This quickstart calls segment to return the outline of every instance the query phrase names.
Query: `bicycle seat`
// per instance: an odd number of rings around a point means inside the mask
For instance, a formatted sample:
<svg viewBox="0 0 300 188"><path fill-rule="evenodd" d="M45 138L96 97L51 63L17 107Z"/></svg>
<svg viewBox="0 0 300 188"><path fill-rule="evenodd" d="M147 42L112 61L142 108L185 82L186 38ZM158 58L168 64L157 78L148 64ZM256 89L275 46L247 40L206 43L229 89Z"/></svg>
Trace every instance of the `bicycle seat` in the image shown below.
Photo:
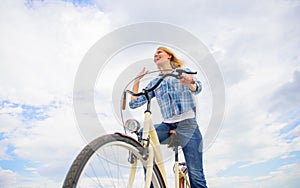
<svg viewBox="0 0 300 188"><path fill-rule="evenodd" d="M180 145L177 133L176 134L176 130L171 130L168 132L172 135L169 137L169 142L168 146L169 148L173 148L174 150L174 148L179 146Z"/></svg>

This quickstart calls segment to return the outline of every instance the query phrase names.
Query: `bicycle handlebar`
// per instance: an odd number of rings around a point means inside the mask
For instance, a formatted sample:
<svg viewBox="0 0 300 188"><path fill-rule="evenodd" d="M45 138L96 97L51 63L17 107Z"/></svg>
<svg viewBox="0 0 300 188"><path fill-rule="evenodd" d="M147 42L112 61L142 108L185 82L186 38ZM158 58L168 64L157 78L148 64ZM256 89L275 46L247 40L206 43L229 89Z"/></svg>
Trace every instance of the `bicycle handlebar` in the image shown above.
<svg viewBox="0 0 300 188"><path fill-rule="evenodd" d="M164 74L157 82L155 85L148 89L143 89L141 92L135 93L129 90L124 91L123 96L122 105L122 109L125 110L126 106L126 93L128 93L132 95L133 96L140 96L144 95L148 101L147 110L149 109L150 102L150 98L148 94L148 92L150 92L156 89L165 78L170 76L175 78L180 79L183 73L188 74L197 74L197 72L191 72L181 69L173 69L171 73Z"/></svg>

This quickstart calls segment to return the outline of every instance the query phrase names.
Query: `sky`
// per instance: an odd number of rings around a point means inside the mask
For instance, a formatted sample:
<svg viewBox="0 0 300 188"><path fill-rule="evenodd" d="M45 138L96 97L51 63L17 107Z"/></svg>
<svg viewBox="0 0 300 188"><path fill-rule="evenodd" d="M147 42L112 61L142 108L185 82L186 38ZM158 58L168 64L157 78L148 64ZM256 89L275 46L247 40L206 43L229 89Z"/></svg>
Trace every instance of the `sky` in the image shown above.
<svg viewBox="0 0 300 188"><path fill-rule="evenodd" d="M300 186L300 59L299 51L300 45L300 0L259 0L248 1L230 0L226 1L214 0L194 0L188 1L172 0L134 1L108 0L2 0L0 6L0 162L0 187L60 187L73 160L87 142L75 117L73 102L73 89L76 75L85 56L95 43L117 29L132 24L148 22L166 23L185 29L204 43L214 57L223 76L226 94L226 107L221 127L214 142L204 151L204 167L208 186L214 188L248 188L252 187L271 188L277 187L286 188L295 188ZM106 70L97 80L95 107L99 118L108 123L115 118L113 89L122 71L132 64L117 64L127 56L126 62L152 58L156 44L142 44L125 50L111 58ZM209 116L211 98L208 91L204 90L197 100L201 109L199 126L204 136ZM210 89L204 75L200 76L204 81L204 88ZM108 84L103 77L108 77L112 84ZM119 66L116 70L112 69L115 63Z"/></svg>

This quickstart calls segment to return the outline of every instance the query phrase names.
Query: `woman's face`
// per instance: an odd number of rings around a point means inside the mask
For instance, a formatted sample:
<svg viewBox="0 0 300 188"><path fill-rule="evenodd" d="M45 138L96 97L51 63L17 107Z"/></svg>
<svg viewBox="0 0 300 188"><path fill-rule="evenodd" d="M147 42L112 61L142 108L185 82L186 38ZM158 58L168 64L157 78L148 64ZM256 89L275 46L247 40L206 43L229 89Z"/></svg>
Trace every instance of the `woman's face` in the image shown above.
<svg viewBox="0 0 300 188"><path fill-rule="evenodd" d="M162 63L170 62L171 56L172 55L170 55L164 51L159 49L155 52L154 57L154 62L156 65L160 65Z"/></svg>

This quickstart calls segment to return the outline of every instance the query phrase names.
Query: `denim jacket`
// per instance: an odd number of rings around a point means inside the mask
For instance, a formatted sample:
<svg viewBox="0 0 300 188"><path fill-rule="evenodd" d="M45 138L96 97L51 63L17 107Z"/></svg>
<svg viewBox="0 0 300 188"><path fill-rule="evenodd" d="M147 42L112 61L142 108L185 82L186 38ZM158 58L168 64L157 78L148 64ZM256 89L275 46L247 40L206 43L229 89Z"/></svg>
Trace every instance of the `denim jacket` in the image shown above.
<svg viewBox="0 0 300 188"><path fill-rule="evenodd" d="M175 115L179 115L190 110L195 109L195 104L193 94L197 94L201 92L202 88L202 84L198 79L194 77L194 79L197 85L197 91L191 91L188 86L181 84L178 79L172 77L168 77L162 81L160 85L153 91L149 93L150 98L156 97L159 106L161 111L161 113L164 119L169 119ZM141 106L147 102L146 98L145 96L141 96L129 102L129 106L133 109ZM160 74L157 78L153 79L146 87L146 89L152 87L158 81L162 74ZM185 68L186 71L190 69Z"/></svg>

